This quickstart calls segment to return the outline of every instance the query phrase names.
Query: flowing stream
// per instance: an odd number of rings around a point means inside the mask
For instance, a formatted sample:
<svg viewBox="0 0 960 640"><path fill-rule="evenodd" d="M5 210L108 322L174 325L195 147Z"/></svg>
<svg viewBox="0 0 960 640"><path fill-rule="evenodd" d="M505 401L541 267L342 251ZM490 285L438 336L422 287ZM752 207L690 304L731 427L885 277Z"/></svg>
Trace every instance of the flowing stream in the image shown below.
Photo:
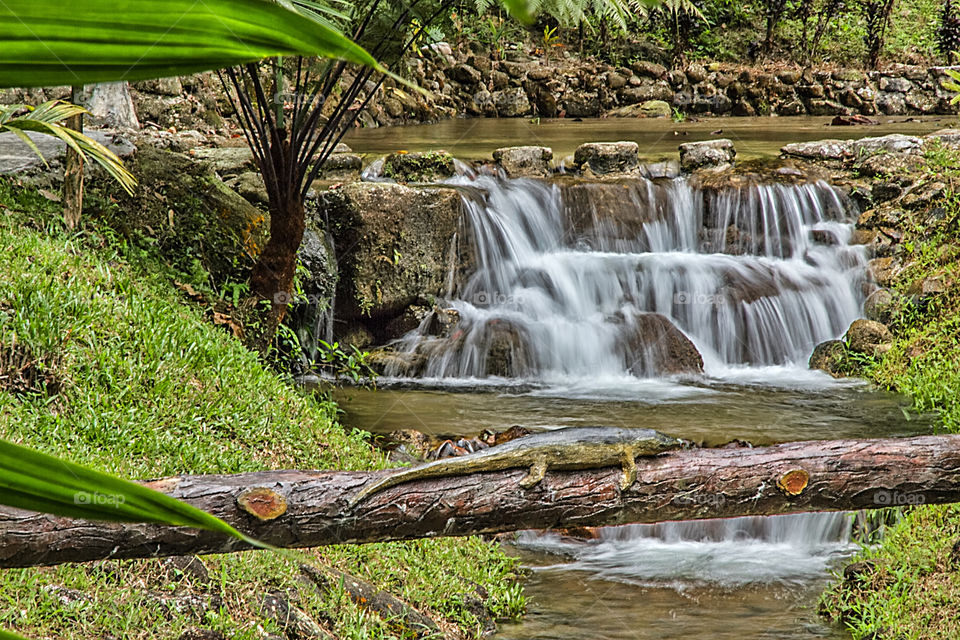
<svg viewBox="0 0 960 640"><path fill-rule="evenodd" d="M456 321L441 329L431 317L395 346L420 362L419 378L388 377L377 393L350 389L342 399L346 424L382 432L404 427L444 435L475 435L483 428L504 428L514 424L543 429L580 424L649 427L711 445L739 438L758 444L804 439L906 435L930 430L925 420L906 420L901 398L808 370L805 363L816 343L841 336L860 312L867 289L863 249L848 244L856 211L839 191L822 182L738 183L721 187L700 187L681 177L652 177L608 183L546 182L466 175L452 181L465 191L466 227L474 261L461 277L452 271L445 313ZM514 547L533 571L527 590L532 600L530 615L519 625L505 625L500 638L787 638L846 637L816 618L816 598L837 559L851 553L850 517L844 514L799 515L603 528L591 541L529 532L517 537Z"/></svg>

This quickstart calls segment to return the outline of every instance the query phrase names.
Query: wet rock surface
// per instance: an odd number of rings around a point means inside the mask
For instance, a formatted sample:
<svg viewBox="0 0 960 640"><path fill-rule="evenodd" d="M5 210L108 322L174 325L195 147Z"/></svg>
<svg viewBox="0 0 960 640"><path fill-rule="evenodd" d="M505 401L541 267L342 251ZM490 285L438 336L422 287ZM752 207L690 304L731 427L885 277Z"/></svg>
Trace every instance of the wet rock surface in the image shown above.
<svg viewBox="0 0 960 640"><path fill-rule="evenodd" d="M736 152L733 142L728 139L717 139L708 141L682 144L679 148L681 169L688 172L698 169L708 168L720 170L731 166L736 156Z"/></svg>
<svg viewBox="0 0 960 640"><path fill-rule="evenodd" d="M855 352L871 355L878 355L888 351L893 341L893 336L886 325L876 321L865 319L858 319L853 322L844 337L847 347Z"/></svg>
<svg viewBox="0 0 960 640"><path fill-rule="evenodd" d="M462 201L458 191L446 188L416 188L390 183L354 183L321 194L321 202L330 220L337 220L331 232L335 241L340 277L337 289L338 316L348 322L358 322L364 325L381 345L387 340L387 324L401 316L409 306L419 304L427 297L443 295L450 265L457 260L454 238L458 230L462 211Z"/></svg>
<svg viewBox="0 0 960 640"><path fill-rule="evenodd" d="M574 156L576 166L583 172L589 172L595 175L618 174L633 172L639 167L638 147L637 143L628 141L619 142L599 142L583 144L576 149Z"/></svg>
<svg viewBox="0 0 960 640"><path fill-rule="evenodd" d="M548 147L536 146L505 147L493 151L493 159L504 171L508 177L548 177L551 172L550 162L553 157L553 151Z"/></svg>

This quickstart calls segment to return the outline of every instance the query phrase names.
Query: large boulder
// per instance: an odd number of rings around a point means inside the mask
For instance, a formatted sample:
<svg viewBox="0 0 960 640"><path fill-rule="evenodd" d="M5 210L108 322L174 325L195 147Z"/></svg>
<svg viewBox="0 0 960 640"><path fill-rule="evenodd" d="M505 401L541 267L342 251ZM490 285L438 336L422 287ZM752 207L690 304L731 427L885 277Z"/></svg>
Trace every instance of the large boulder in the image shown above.
<svg viewBox="0 0 960 640"><path fill-rule="evenodd" d="M496 149L493 153L493 158L509 177L546 177L550 175L550 162L553 156L553 152L549 147L533 146L519 146Z"/></svg>
<svg viewBox="0 0 960 640"><path fill-rule="evenodd" d="M936 142L944 146L954 149L960 149L960 129L950 128L952 129L941 129L925 136L925 139L929 142Z"/></svg>
<svg viewBox="0 0 960 640"><path fill-rule="evenodd" d="M628 141L618 142L599 142L582 144L576 150L574 156L575 163L581 171L590 170L593 174L600 175L618 173L628 173L636 170L639 165L638 147L637 143Z"/></svg>
<svg viewBox="0 0 960 640"><path fill-rule="evenodd" d="M669 118L673 112L671 106L668 102L661 100L649 100L640 104L640 114L644 117Z"/></svg>
<svg viewBox="0 0 960 640"><path fill-rule="evenodd" d="M655 220L657 212L657 202L650 197L649 182L636 179L626 179L604 182L580 180L561 183L566 229L578 241L587 241L592 248L599 250L615 250L625 242L634 243L645 238L644 225Z"/></svg>
<svg viewBox="0 0 960 640"><path fill-rule="evenodd" d="M815 347L808 361L808 365L810 369L815 369L824 371L834 377L838 378L845 376L848 369L847 362L847 348L843 341L839 340L830 340L819 344Z"/></svg>
<svg viewBox="0 0 960 640"><path fill-rule="evenodd" d="M45 169L66 151L66 144L57 137L31 132L27 134L42 156L38 156L37 152L12 132L0 133L0 175L19 173L34 169ZM126 137L116 132L108 130L87 130L86 135L103 145L123 159L131 157L136 151L134 144Z"/></svg>
<svg viewBox="0 0 960 640"><path fill-rule="evenodd" d="M892 285L894 280L903 268L902 263L895 257L887 256L872 259L868 263L868 274L873 281L882 287L888 287Z"/></svg>
<svg viewBox="0 0 960 640"><path fill-rule="evenodd" d="M488 322L485 328L484 357L485 367L484 372L486 376L510 377L522 377L530 374L533 368L532 354L529 347L529 338L526 331L520 326L515 323L502 319L493 319Z"/></svg>
<svg viewBox="0 0 960 640"><path fill-rule="evenodd" d="M781 155L789 157L795 157L810 160L841 160L849 155L849 141L833 139L794 143L788 144L781 148Z"/></svg>
<svg viewBox="0 0 960 640"><path fill-rule="evenodd" d="M567 96L564 100L565 111L567 117L576 118L585 118L598 116L601 110L600 100L598 94L594 92L577 92Z"/></svg>
<svg viewBox="0 0 960 640"><path fill-rule="evenodd" d="M708 141L696 142L679 145L681 169L687 172L702 168L719 169L728 168L734 162L736 151L732 141L728 139L717 139Z"/></svg>
<svg viewBox="0 0 960 640"><path fill-rule="evenodd" d="M264 244L269 224L267 215L228 187L209 164L187 155L143 146L126 164L141 184L133 196L127 194L112 181L97 181L94 190L101 197L88 199L86 207L134 242L146 242L158 250L171 266L185 273L196 273L198 264L211 275L215 282L244 281Z"/></svg>
<svg viewBox="0 0 960 640"><path fill-rule="evenodd" d="M884 324L889 324L898 313L903 304L903 300L898 294L887 288L878 288L867 297L864 303L864 314L867 319Z"/></svg>
<svg viewBox="0 0 960 640"><path fill-rule="evenodd" d="M856 158L879 153L897 153L920 154L922 150L922 141L919 137L900 134L890 134L885 136L866 138L850 141L849 146L850 153Z"/></svg>
<svg viewBox="0 0 960 640"><path fill-rule="evenodd" d="M857 319L850 326L844 337L848 349L855 352L871 355L881 355L891 348L893 341L893 337L886 325L872 320L864 319Z"/></svg>
<svg viewBox="0 0 960 640"><path fill-rule="evenodd" d="M527 95L523 88L519 87L512 88L493 92L492 97L497 113L501 117L515 117L529 114L531 110L531 106Z"/></svg>
<svg viewBox="0 0 960 640"><path fill-rule="evenodd" d="M400 316L412 305L428 303L431 297L442 295L446 288L450 264L460 262L459 249L452 241L459 227L463 204L458 191L446 188L415 188L389 183L355 183L321 194L321 206L333 223L331 230L337 248L340 277L337 289L337 317L347 322L355 321L363 323L381 344L387 340L387 325Z"/></svg>
<svg viewBox="0 0 960 640"><path fill-rule="evenodd" d="M623 322L623 356L626 370L639 377L703 373L702 356L690 339L665 316L655 313L638 313L628 317L619 316L614 320Z"/></svg>

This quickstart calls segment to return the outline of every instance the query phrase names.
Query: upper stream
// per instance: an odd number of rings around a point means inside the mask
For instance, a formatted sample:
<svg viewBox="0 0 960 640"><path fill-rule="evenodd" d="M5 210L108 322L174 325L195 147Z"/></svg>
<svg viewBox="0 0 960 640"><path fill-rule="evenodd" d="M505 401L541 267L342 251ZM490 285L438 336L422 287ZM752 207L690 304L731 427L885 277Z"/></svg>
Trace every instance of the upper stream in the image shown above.
<svg viewBox="0 0 960 640"><path fill-rule="evenodd" d="M355 129L343 140L358 153L381 155L401 150L420 151L444 149L462 160L489 159L493 150L502 147L520 145L541 145L551 147L557 162L570 155L582 143L596 141L631 140L638 143L641 157L649 161L675 159L678 144L721 137L733 140L740 160L776 156L782 146L789 143L832 138L846 139L895 133L923 135L954 124L956 120L946 116L900 117L879 116L880 125L828 127L831 117L800 116L796 117L757 117L711 118L674 122L669 119L627 118L549 119L505 118L493 119L485 118L453 119L431 124Z"/></svg>
<svg viewBox="0 0 960 640"><path fill-rule="evenodd" d="M422 361L419 378L387 377L376 392L349 390L340 398L346 424L381 433L405 427L435 434L468 435L518 424L541 429L593 424L651 428L713 446L738 438L758 444L795 440L912 435L930 431L927 421L906 418L904 399L806 369L806 361L816 343L841 336L860 312L868 287L863 249L848 244L857 211L840 192L822 181L702 188L681 177L646 178L598 185L462 176L452 181L463 190L467 213L460 240L470 246L470 265L453 265L445 306L455 321L442 328L430 317L395 346ZM502 627L500 638L845 638L817 618L814 603L833 563L851 552L850 517L843 513L801 515L604 528L593 541L567 539L555 534L522 533L514 545L534 574L527 584L531 613L521 624Z"/></svg>

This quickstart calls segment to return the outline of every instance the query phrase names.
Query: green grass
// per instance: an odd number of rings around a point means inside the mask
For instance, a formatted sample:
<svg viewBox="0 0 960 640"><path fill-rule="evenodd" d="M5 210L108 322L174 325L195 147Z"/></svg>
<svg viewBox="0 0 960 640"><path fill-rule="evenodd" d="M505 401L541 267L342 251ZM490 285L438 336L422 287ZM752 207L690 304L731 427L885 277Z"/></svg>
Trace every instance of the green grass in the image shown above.
<svg viewBox="0 0 960 640"><path fill-rule="evenodd" d="M346 432L336 421L336 405L305 394L267 368L237 340L205 320L204 312L169 283L167 268L153 269L141 251L131 263L130 248L108 228L89 224L83 232L71 235L60 226L57 208L35 191L0 179L0 376L5 363L17 363L16 384L0 384L0 436L134 480L182 473L230 473L273 468L373 469L388 465L360 431ZM387 638L395 635L388 623L348 602L339 590L322 597L300 587L296 561L268 551L204 557L213 586L180 581L154 559L0 571L0 625L39 638L177 638L182 630L194 626L220 630L231 639L259 638L272 628L257 612L262 594L273 590L299 592L299 606L340 638ZM481 632L475 601L494 616L516 616L524 605L515 582L516 564L493 545L474 537L324 548L306 553L309 560L362 576L473 637ZM215 595L220 604L199 615L171 611L157 603L157 594ZM63 603L51 586L80 590L86 596L78 602Z"/></svg>
<svg viewBox="0 0 960 640"><path fill-rule="evenodd" d="M896 339L892 350L880 359L869 361L863 373L880 385L910 395L917 412L938 414L941 432L960 433L960 227L960 158L957 153L935 148L926 154L926 179L946 182L949 187L944 197L926 209L911 213L902 226L904 270L899 274L893 288L909 298L913 284L929 276L942 276L949 284L942 293L904 305L891 324ZM827 615L846 624L855 640L871 638L894 638L906 640L935 640L960 637L960 561L951 551L960 538L960 505L918 507L909 510L876 547L865 547L854 560L870 562L873 567L858 580L838 580L823 596L820 609ZM940 206L940 215L930 216Z"/></svg>

